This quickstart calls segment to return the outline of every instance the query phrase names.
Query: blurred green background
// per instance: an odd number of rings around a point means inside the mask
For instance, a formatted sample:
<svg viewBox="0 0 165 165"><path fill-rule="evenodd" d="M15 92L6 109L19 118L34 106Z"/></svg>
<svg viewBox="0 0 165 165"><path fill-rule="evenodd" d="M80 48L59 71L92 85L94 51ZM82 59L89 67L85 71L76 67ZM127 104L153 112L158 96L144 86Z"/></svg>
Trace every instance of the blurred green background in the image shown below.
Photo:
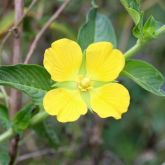
<svg viewBox="0 0 165 165"><path fill-rule="evenodd" d="M19 154L17 160L18 165L103 165L165 165L165 99L160 97L155 96L145 91L131 81L123 78L121 81L129 89L131 96L131 105L128 112L124 114L122 120L115 120L111 118L102 120L89 113L76 122L67 124L58 123L55 118L50 118L45 121L26 131L21 140L19 146ZM76 40L79 27L85 22L85 17L91 6L90 0L72 0L71 2L56 21L54 21L39 42L30 63L42 64L44 51L53 41L64 37ZM129 48L135 44L136 40L131 33L131 29L134 24L121 4L119 0L98 0L99 10L110 18L114 26L118 42L118 47L124 52ZM55 12L63 0L39 0L23 22L23 48L22 59L24 59L28 51L31 42L40 29L51 16ZM165 36L160 36L160 38L151 42L139 53L134 58L143 59L151 63L161 71L165 77ZM13 1L8 0L0 1L0 43L13 23L14 11ZM142 7L145 12L145 17L152 15L161 22L165 24L165 2L162 0L142 0ZM12 53L12 36L4 46L1 59L3 64L10 64L10 60ZM25 0L25 11L31 2L31 0ZM24 96L24 103L28 98ZM3 130L0 125L1 132ZM1 104L4 102L1 99Z"/></svg>

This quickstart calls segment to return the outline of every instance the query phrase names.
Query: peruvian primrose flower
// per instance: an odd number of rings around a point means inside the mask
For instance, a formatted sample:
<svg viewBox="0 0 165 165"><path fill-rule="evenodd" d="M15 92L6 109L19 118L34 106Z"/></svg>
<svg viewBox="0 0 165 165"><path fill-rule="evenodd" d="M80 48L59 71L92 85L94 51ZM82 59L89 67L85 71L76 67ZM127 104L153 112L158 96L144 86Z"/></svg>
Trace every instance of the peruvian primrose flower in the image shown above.
<svg viewBox="0 0 165 165"><path fill-rule="evenodd" d="M71 122L76 120L82 115L86 114L88 109L95 113L102 118L110 117L114 117L116 119L120 119L122 114L127 111L130 102L130 98L128 90L123 86L115 81L119 74L122 70L125 64L125 59L123 54L118 50L113 48L112 44L108 42L99 42L91 44L86 50L82 53L80 46L75 42L71 40L67 39L61 39L52 43L51 47L46 50L44 56L44 66L51 76L52 80L56 81L53 89L47 92L44 98L43 103L44 108L47 113L54 116L57 116L57 120L61 122Z"/></svg>

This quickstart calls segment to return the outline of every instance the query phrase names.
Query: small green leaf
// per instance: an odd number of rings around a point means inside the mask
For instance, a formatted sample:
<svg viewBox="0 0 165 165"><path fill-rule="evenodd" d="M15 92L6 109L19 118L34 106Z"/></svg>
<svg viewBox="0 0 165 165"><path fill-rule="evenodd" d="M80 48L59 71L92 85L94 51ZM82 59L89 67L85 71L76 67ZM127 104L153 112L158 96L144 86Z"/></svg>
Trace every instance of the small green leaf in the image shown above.
<svg viewBox="0 0 165 165"><path fill-rule="evenodd" d="M128 9L129 16L130 14L132 18L136 25L139 23L141 16L140 18L140 13L137 11L133 9L129 8Z"/></svg>
<svg viewBox="0 0 165 165"><path fill-rule="evenodd" d="M134 36L139 39L142 40L143 38L143 16L144 14L140 8L140 0L133 0L135 1L129 0L120 0L123 5L127 11L129 15L130 15L133 20L135 24L134 28L133 26L133 31L132 31Z"/></svg>
<svg viewBox="0 0 165 165"><path fill-rule="evenodd" d="M143 31L143 16L144 16L142 12L141 15L139 16L141 16L139 21L137 25L134 26L132 32L135 37L141 40L143 40L144 36Z"/></svg>
<svg viewBox="0 0 165 165"><path fill-rule="evenodd" d="M13 127L16 132L20 132L24 130L29 126L31 119L34 115L38 111L37 106L31 103L29 104L24 107L19 111L17 112L13 122Z"/></svg>
<svg viewBox="0 0 165 165"><path fill-rule="evenodd" d="M8 110L5 106L0 104L0 123L3 127L7 129L8 128L10 127L10 123L8 114Z"/></svg>
<svg viewBox="0 0 165 165"><path fill-rule="evenodd" d="M154 38L156 35L156 31L159 27L159 25L158 21L155 20L153 16L150 16L144 24L144 13L140 8L140 0L133 0L135 1L129 0L121 0L121 2L129 14L132 18L135 24L135 26L133 28L133 35L141 41L143 41Z"/></svg>
<svg viewBox="0 0 165 165"><path fill-rule="evenodd" d="M146 90L156 95L161 96L165 96L165 92L161 89L161 85L162 86L164 82L164 78L160 72L153 66L150 64L143 61L137 60L128 60L127 62L126 60L126 65L122 73L126 76L133 80L135 82L140 86Z"/></svg>
<svg viewBox="0 0 165 165"><path fill-rule="evenodd" d="M158 27L158 23L157 22L154 18L153 16L150 16L146 22L145 23L143 29L144 38L147 39L154 38L155 34L156 31Z"/></svg>
<svg viewBox="0 0 165 165"><path fill-rule="evenodd" d="M30 96L36 104L41 104L43 97L48 90L50 89L51 83L50 76L46 70L42 67L38 65L28 65L18 64L20 65L6 66L0 66L0 85L9 86L17 89L21 91L22 91Z"/></svg>
<svg viewBox="0 0 165 165"><path fill-rule="evenodd" d="M108 18L108 17L104 15L99 13L97 10L97 8L92 8L89 12L87 16L86 22L80 29L78 36L78 42L83 50L87 48L91 43L102 41L106 41L111 42L116 48L116 36L111 22Z"/></svg>
<svg viewBox="0 0 165 165"><path fill-rule="evenodd" d="M144 29L142 30L147 31L148 31L152 33L156 30L157 26L157 22L153 16L150 16L147 21L146 21L144 25Z"/></svg>

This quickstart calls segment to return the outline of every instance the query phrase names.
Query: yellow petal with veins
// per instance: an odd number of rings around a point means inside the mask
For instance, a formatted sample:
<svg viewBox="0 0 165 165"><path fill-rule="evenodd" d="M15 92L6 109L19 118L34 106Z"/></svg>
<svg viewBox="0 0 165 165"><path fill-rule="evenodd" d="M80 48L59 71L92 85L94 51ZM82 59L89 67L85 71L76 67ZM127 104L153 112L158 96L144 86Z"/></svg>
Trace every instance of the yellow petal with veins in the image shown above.
<svg viewBox="0 0 165 165"><path fill-rule="evenodd" d="M87 110L86 104L85 103L82 99L78 90L67 90L62 88L58 88L56 89L50 90L45 96L43 101L43 105L46 112L49 114L54 116L55 115L57 116L57 120L61 122L71 122L76 120L82 115L86 114Z"/></svg>
<svg viewBox="0 0 165 165"><path fill-rule="evenodd" d="M50 73L51 77L54 81L58 81L60 82L64 81L75 80L78 72L80 68L82 61L82 52L80 46L75 42L71 40L67 39L61 39L52 43L51 48L49 48L45 51L44 58L44 66L49 73Z"/></svg>
<svg viewBox="0 0 165 165"><path fill-rule="evenodd" d="M114 80L118 77L120 72L121 72L125 64L125 60L124 56L119 50L115 49L112 48L112 44L108 42L99 42L89 45L89 46L86 51L86 62L87 72L89 76L92 80L103 81L110 81Z"/></svg>
<svg viewBox="0 0 165 165"><path fill-rule="evenodd" d="M121 84L115 83L111 83L98 88L93 89L90 93L91 97L91 107L94 112L95 112L102 118L110 117L111 116L117 119L120 119L122 114L126 112L128 109L129 104L130 102L130 98L128 90L123 86Z"/></svg>

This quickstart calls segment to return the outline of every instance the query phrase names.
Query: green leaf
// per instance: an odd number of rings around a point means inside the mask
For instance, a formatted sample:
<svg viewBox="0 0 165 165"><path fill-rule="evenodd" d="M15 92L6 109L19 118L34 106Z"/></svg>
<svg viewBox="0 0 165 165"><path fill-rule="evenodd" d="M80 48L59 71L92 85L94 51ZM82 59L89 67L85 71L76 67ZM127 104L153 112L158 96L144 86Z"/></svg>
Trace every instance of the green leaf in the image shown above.
<svg viewBox="0 0 165 165"><path fill-rule="evenodd" d="M0 123L3 127L7 129L8 128L10 127L10 123L8 114L8 110L5 106L0 104Z"/></svg>
<svg viewBox="0 0 165 165"><path fill-rule="evenodd" d="M59 145L59 139L56 133L56 131L54 127L55 127L55 122L53 117L53 119L51 118L46 118L48 119L44 120L43 124L44 124L45 131L48 138L50 144L52 144L54 148L57 148Z"/></svg>
<svg viewBox="0 0 165 165"><path fill-rule="evenodd" d="M143 15L144 15L140 8L140 0L133 0L135 1L129 0L120 0L123 5L127 11L129 15L130 15L133 20L135 24L134 28L133 29L133 35L137 38L141 40L143 39Z"/></svg>
<svg viewBox="0 0 165 165"><path fill-rule="evenodd" d="M60 141L57 135L56 130L57 125L56 124L54 118L49 117L49 118L46 119L42 122L33 126L33 127L37 134L47 140L50 145L55 148L58 148Z"/></svg>
<svg viewBox="0 0 165 165"><path fill-rule="evenodd" d="M153 16L150 16L146 22L145 23L143 29L144 38L147 39L154 38L155 34L156 31L158 27L158 23L157 22Z"/></svg>
<svg viewBox="0 0 165 165"><path fill-rule="evenodd" d="M147 31L148 31L152 33L156 30L157 26L157 22L153 16L150 16L147 21L146 21L144 25L144 29L142 30Z"/></svg>
<svg viewBox="0 0 165 165"><path fill-rule="evenodd" d="M97 8L92 8L89 12L87 16L86 22L80 29L78 36L78 42L83 50L87 48L91 43L102 41L106 41L111 42L116 48L116 36L111 22L108 18L108 17L104 15L99 13L97 10Z"/></svg>
<svg viewBox="0 0 165 165"><path fill-rule="evenodd" d="M140 22L140 20L141 16L139 12L133 9L129 8L128 9L129 16L130 14L132 18L136 25Z"/></svg>
<svg viewBox="0 0 165 165"><path fill-rule="evenodd" d="M51 84L50 76L46 70L42 67L38 65L28 65L18 64L20 65L6 66L0 66L0 85L9 86L17 89L21 91L22 91L30 96L36 104L40 104L42 101L43 97L45 94L50 88Z"/></svg>
<svg viewBox="0 0 165 165"><path fill-rule="evenodd" d="M161 89L161 85L162 86L164 82L164 78L160 72L153 66L150 64L143 61L137 60L128 60L127 62L126 60L126 65L122 73L126 76L133 80L135 82L140 86L146 90L156 95L161 96L165 96L165 92Z"/></svg>
<svg viewBox="0 0 165 165"><path fill-rule="evenodd" d="M158 29L159 25L158 21L155 20L153 16L150 16L144 24L144 18L143 20L144 15L143 11L140 8L140 0L133 0L135 1L129 0L121 0L121 2L129 14L132 18L135 24L134 28L133 29L133 35L140 40L143 41L154 38L156 35L156 30Z"/></svg>
<svg viewBox="0 0 165 165"><path fill-rule="evenodd" d="M142 41L149 40L147 39L152 39L156 37L156 32L159 28L160 27L160 23L152 16L149 17L145 23L143 23L143 16L142 14L140 22L133 28L133 32L134 36Z"/></svg>
<svg viewBox="0 0 165 165"><path fill-rule="evenodd" d="M8 165L10 161L10 157L8 152L7 149L7 145L0 145L0 165Z"/></svg>
<svg viewBox="0 0 165 165"><path fill-rule="evenodd" d="M135 37L141 40L143 40L144 36L143 31L143 16L144 16L142 12L141 15L141 16L139 21L137 25L134 26L132 32Z"/></svg>
<svg viewBox="0 0 165 165"><path fill-rule="evenodd" d="M17 112L13 122L13 127L16 132L20 132L24 130L29 126L31 119L34 115L38 111L37 106L31 103L25 106L19 111Z"/></svg>

